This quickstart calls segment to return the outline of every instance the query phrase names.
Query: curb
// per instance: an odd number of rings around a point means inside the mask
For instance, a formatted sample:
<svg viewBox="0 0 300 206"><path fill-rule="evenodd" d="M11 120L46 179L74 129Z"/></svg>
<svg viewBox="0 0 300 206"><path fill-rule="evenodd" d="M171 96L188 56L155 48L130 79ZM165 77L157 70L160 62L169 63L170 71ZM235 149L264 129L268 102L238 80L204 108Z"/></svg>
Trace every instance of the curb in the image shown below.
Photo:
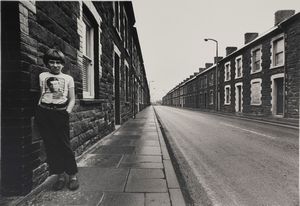
<svg viewBox="0 0 300 206"><path fill-rule="evenodd" d="M171 148L165 133L163 130L163 127L159 116L156 111L154 107L153 108L154 112L157 126L157 131L159 136L159 140L161 144L161 148L163 155L163 162L165 170L166 180L167 178L168 187L172 203L172 205L176 205L180 206L187 205L188 202L190 202L190 196L187 192L182 190L182 188L185 188L184 181L183 183L184 180L181 173L176 166L178 163L172 152L172 148Z"/></svg>
<svg viewBox="0 0 300 206"><path fill-rule="evenodd" d="M22 197L19 198L11 203L9 203L13 206L20 206L24 204L27 201L31 199L47 189L48 188L55 182L55 175L50 175L52 176L48 176L45 181L35 188L29 193L26 196ZM105 140L109 138L127 123L128 121L122 125L117 128L113 131L99 140L99 141L94 144L80 155L76 157L76 161L77 163L88 153L98 148Z"/></svg>

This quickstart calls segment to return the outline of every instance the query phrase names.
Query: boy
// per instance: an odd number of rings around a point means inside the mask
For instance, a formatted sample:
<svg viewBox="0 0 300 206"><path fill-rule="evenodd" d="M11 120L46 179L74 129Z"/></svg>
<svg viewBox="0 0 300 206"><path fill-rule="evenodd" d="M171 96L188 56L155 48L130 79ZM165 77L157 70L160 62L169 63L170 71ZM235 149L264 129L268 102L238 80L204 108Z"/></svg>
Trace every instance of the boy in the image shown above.
<svg viewBox="0 0 300 206"><path fill-rule="evenodd" d="M49 166L51 174L57 174L57 179L53 187L54 190L62 190L66 184L65 173L69 175L69 180L68 187L70 190L74 190L78 189L79 185L78 179L76 175L78 171L74 154L70 146L69 121L69 116L75 104L75 98L74 81L72 77L63 73L62 70L64 66L65 60L64 54L60 51L56 49L49 49L44 56L43 60L50 72L44 72L40 74L39 79L41 92L41 96L38 105L36 117L38 127L44 143L47 156L47 162Z"/></svg>

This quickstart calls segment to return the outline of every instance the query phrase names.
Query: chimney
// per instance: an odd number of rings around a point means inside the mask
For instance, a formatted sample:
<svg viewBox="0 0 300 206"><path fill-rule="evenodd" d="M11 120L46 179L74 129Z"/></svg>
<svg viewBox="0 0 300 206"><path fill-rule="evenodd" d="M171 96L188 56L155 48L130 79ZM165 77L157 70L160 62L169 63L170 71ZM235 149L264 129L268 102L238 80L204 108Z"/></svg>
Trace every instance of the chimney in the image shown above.
<svg viewBox="0 0 300 206"><path fill-rule="evenodd" d="M232 53L237 50L237 47L226 47L226 56L230 55Z"/></svg>
<svg viewBox="0 0 300 206"><path fill-rule="evenodd" d="M195 75L190 75L189 79L193 77Z"/></svg>
<svg viewBox="0 0 300 206"><path fill-rule="evenodd" d="M199 68L199 73L200 73L206 69L207 68Z"/></svg>
<svg viewBox="0 0 300 206"><path fill-rule="evenodd" d="M219 56L218 58L216 57L214 57L214 62L216 65L218 59L218 62L224 58Z"/></svg>
<svg viewBox="0 0 300 206"><path fill-rule="evenodd" d="M205 63L205 68L208 68L212 66L214 64L212 63Z"/></svg>
<svg viewBox="0 0 300 206"><path fill-rule="evenodd" d="M199 72L194 72L194 76L196 76L198 73Z"/></svg>
<svg viewBox="0 0 300 206"><path fill-rule="evenodd" d="M279 10L275 12L275 21L274 25L276 26L277 25L281 22L287 19L295 14L295 10Z"/></svg>
<svg viewBox="0 0 300 206"><path fill-rule="evenodd" d="M244 43L246 44L250 42L256 38L258 37L258 33L245 33L244 36Z"/></svg>

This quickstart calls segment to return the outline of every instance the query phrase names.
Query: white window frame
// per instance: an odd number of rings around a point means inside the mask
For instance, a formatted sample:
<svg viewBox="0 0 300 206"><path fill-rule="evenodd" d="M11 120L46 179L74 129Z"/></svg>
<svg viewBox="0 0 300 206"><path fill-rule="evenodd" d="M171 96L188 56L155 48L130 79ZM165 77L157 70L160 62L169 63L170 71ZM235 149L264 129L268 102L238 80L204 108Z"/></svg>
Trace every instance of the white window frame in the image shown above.
<svg viewBox="0 0 300 206"><path fill-rule="evenodd" d="M250 104L253 105L258 106L262 104L262 84L261 86L262 82L262 79L260 78L255 78L257 79L252 79L250 83L251 87L250 89L251 93L251 99ZM258 97L259 101L257 104L257 102L253 102L254 98L255 100L253 93L254 93L253 91L253 87L254 83L259 83L259 99Z"/></svg>
<svg viewBox="0 0 300 206"><path fill-rule="evenodd" d="M91 99L95 98L94 78L94 33L94 29L92 25L88 19L86 18L84 14L83 15L83 37L82 46L83 59L90 61L90 64L87 69L87 78L86 76L87 91L84 90L84 87L83 90L83 98L86 99ZM86 40L87 26L90 28L88 33L89 37L88 42ZM87 44L91 45L87 48ZM89 49L89 51L85 50L87 49ZM83 80L85 79L83 78L82 78Z"/></svg>
<svg viewBox="0 0 300 206"><path fill-rule="evenodd" d="M241 55L237 57L236 56L235 63L235 79L237 79L243 77L243 68L242 55ZM238 66L238 60L240 60L240 65L241 63L240 67L241 71L240 73L240 76L238 76L238 69L237 64Z"/></svg>
<svg viewBox="0 0 300 206"><path fill-rule="evenodd" d="M284 34L280 34L276 36L277 37L272 38L271 43L271 67L270 67L271 69L280 67L284 66L285 62L285 45L284 47L285 43ZM274 46L275 42L276 42L281 39L282 39L283 43L283 60L282 64L275 65L275 55L276 55Z"/></svg>
<svg viewBox="0 0 300 206"><path fill-rule="evenodd" d="M209 95L209 104L212 105L214 104L214 91L212 90L210 90Z"/></svg>
<svg viewBox="0 0 300 206"><path fill-rule="evenodd" d="M229 85L225 85L224 90L224 105L230 105L231 103L231 86ZM229 90L229 94L227 95L229 95L228 102L226 100L227 92L227 88L229 88L228 92Z"/></svg>
<svg viewBox="0 0 300 206"><path fill-rule="evenodd" d="M241 112L243 112L243 83L241 82L239 82L235 84L235 110L237 113L238 107L238 98L237 87L240 86L241 86L241 106L240 104L241 108Z"/></svg>
<svg viewBox="0 0 300 206"><path fill-rule="evenodd" d="M230 81L231 79L231 64L232 63L228 62L224 64L224 79L225 83L226 81ZM227 74L228 73L228 77ZM228 72L227 71L228 69Z"/></svg>
<svg viewBox="0 0 300 206"><path fill-rule="evenodd" d="M276 94L277 91L275 85L275 80L279 78L283 78L284 80L284 73L278 73L280 74L275 74L271 76L271 106L272 104L271 109L271 111L273 115L282 117L284 115L276 115L277 110L277 106L276 101L277 103Z"/></svg>
<svg viewBox="0 0 300 206"><path fill-rule="evenodd" d="M262 71L262 45L258 45L260 46L255 47L252 49L251 50L251 72L249 73L254 74ZM253 55L255 51L256 51L258 50L260 51L259 62L260 62L259 65L259 69L257 71L253 71L254 65L254 55Z"/></svg>

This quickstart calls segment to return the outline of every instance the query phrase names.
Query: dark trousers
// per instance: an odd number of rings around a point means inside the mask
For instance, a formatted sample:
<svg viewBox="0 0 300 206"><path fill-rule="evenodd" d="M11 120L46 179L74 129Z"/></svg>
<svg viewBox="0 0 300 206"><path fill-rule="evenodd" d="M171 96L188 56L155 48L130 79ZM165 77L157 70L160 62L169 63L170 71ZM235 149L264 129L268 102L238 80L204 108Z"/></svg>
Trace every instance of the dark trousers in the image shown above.
<svg viewBox="0 0 300 206"><path fill-rule="evenodd" d="M69 114L64 110L54 110L38 107L36 115L37 124L40 133L44 142L45 147L47 156L47 162L49 166L51 174L59 174L65 172L70 175L74 175L78 172L75 157L70 145L69 120Z"/></svg>

